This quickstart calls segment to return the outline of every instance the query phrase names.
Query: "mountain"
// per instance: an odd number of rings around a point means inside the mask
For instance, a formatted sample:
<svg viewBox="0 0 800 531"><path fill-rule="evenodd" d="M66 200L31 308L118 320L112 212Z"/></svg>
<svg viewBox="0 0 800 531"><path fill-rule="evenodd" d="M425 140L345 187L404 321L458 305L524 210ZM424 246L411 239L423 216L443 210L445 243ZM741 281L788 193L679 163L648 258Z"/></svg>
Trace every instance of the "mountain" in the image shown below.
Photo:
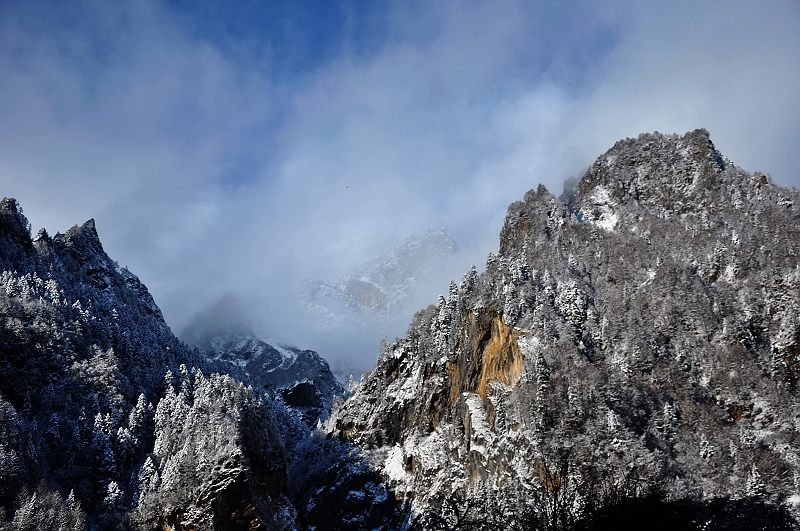
<svg viewBox="0 0 800 531"><path fill-rule="evenodd" d="M296 513L287 491L287 470L292 449L307 431L282 404L225 374L214 373L206 361L174 337L149 292L136 276L110 259L102 248L93 220L51 237L43 230L32 239L28 222L14 199L0 201L0 476L0 529L292 529Z"/></svg>
<svg viewBox="0 0 800 531"><path fill-rule="evenodd" d="M800 510L800 192L774 185L766 174L744 172L719 153L703 129L682 136L649 134L617 142L559 199L540 186L509 207L497 255L490 254L483 274L471 268L446 296L415 314L405 337L385 346L374 368L333 411L323 429L310 428L317 410L291 401L323 395L331 373L315 353L282 347L253 334L247 320L228 305L202 315L185 333L200 349L190 348L173 335L143 282L105 254L93 220L51 237L43 230L35 236L15 199L0 200L0 529L222 529L634 529L799 529ZM401 285L364 274L365 282ZM298 384L299 371L316 375Z"/></svg>
<svg viewBox="0 0 800 531"><path fill-rule="evenodd" d="M483 274L471 270L447 297L415 314L406 337L385 348L374 369L330 420L330 434L356 445L394 493L410 509L407 526L414 529L571 529L661 527L696 529L793 529L800 514L800 193L774 185L766 174L744 172L717 151L705 129L679 136L654 133L620 141L593 163L574 188L559 199L541 186L508 208L497 255L490 254Z"/></svg>
<svg viewBox="0 0 800 531"><path fill-rule="evenodd" d="M408 238L384 254L376 256L359 265L347 276L334 283L317 280L308 281L304 298L309 309L319 316L323 327L333 328L352 321L392 320L406 309L408 305L431 278L440 262L453 256L459 249L445 229L430 230L419 236Z"/></svg>
<svg viewBox="0 0 800 531"><path fill-rule="evenodd" d="M306 423L313 426L320 419L324 420L329 414L334 398L343 394L344 390L333 374L327 362L316 352L266 341L253 332L248 324L249 320L236 299L230 296L224 298L194 318L182 335L183 340L198 347L200 351L208 360L229 373L237 374L243 381L273 391L289 408L298 412Z"/></svg>

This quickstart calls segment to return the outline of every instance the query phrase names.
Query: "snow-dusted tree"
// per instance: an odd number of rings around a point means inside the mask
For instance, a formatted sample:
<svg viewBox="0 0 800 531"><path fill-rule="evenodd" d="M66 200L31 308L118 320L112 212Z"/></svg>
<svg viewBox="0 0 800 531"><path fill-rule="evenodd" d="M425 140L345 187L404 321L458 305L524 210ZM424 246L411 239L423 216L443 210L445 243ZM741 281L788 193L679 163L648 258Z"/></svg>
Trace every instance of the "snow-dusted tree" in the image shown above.
<svg viewBox="0 0 800 531"><path fill-rule="evenodd" d="M43 483L33 492L23 491L18 499L19 507L15 512L12 521L7 529L25 531L43 530L64 531L85 531L86 527L85 516L79 504L74 499L70 502L66 501L60 494L47 488Z"/></svg>
<svg viewBox="0 0 800 531"><path fill-rule="evenodd" d="M753 464L749 473L748 474L745 485L745 494L750 497L754 498L763 499L767 496L767 488L758 470L757 466Z"/></svg>
<svg viewBox="0 0 800 531"><path fill-rule="evenodd" d="M104 506L108 512L116 512L123 509L125 496L122 490L116 481L110 481L106 487L105 494L103 501Z"/></svg>

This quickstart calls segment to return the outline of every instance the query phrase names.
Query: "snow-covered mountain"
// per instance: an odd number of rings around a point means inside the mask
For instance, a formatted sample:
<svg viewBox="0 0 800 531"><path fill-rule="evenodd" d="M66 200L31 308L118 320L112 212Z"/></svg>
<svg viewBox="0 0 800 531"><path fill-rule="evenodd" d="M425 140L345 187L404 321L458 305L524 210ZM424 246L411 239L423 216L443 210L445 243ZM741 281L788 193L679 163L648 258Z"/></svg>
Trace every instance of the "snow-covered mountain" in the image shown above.
<svg viewBox="0 0 800 531"><path fill-rule="evenodd" d="M330 433L356 444L398 497L411 506L411 528L537 529L636 528L643 525L691 529L796 529L800 491L800 192L774 185L766 175L740 170L716 150L705 130L696 130L683 136L648 134L619 142L592 165L572 192L561 201L541 186L510 206L500 237L499 253L488 257L485 274L468 273L450 296L416 314L405 338L386 348L375 368L331 420Z"/></svg>
<svg viewBox="0 0 800 531"><path fill-rule="evenodd" d="M376 256L359 265L347 276L335 282L312 280L307 283L304 298L310 310L318 316L323 327L332 328L345 325L350 321L363 322L390 320L407 310L409 304L432 276L440 262L453 256L459 249L445 229L430 230L419 236L408 238L384 254Z"/></svg>
<svg viewBox="0 0 800 531"><path fill-rule="evenodd" d="M294 527L296 512L286 490L288 454L306 429L281 403L212 368L173 335L146 287L130 272L113 261L103 250L93 220L51 237L42 230L32 240L28 223L14 199L0 201L0 513L0 529L278 529Z"/></svg>
<svg viewBox="0 0 800 531"><path fill-rule="evenodd" d="M326 360L314 351L285 345L258 336L248 325L249 320L235 298L229 296L223 298L206 310L197 314L181 336L189 344L197 346L202 354L217 367L236 375L248 383L274 391L286 405L300 413L306 422L312 425L328 416L335 397L343 394L344 390L333 374Z"/></svg>

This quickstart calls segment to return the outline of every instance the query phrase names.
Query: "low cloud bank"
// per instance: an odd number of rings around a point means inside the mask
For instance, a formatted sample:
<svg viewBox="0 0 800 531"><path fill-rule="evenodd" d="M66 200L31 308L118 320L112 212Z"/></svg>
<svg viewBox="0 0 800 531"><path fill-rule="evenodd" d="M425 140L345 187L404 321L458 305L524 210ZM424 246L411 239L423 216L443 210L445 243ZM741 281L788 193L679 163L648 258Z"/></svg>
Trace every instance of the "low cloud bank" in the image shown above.
<svg viewBox="0 0 800 531"><path fill-rule="evenodd" d="M749 2L673 2L655 8L639 4L574 2L542 7L528 2L410 3L364 12L342 9L339 26L325 28L323 45L293 42L311 32L306 18L287 34L251 25L242 37L204 30L210 16L176 4L146 3L9 3L0 7L0 83L0 181L4 194L18 198L34 226L54 232L93 216L108 252L143 278L173 327L180 332L194 313L229 292L244 297L259 324L273 336L368 364L382 335L401 333L401 325L315 336L313 323L296 308L297 289L307 278L337 279L365 259L428 227L446 226L462 248L459 259L442 267L441 277L458 279L472 262L479 266L494 248L507 205L541 182L556 193L617 139L647 131L680 132L706 126L720 150L746 169L767 171L779 183L800 186L796 146L800 144L800 8L795 1L773 2L768 8ZM445 280L426 297L428 303L447 287ZM287 52L303 48L303 61Z"/></svg>

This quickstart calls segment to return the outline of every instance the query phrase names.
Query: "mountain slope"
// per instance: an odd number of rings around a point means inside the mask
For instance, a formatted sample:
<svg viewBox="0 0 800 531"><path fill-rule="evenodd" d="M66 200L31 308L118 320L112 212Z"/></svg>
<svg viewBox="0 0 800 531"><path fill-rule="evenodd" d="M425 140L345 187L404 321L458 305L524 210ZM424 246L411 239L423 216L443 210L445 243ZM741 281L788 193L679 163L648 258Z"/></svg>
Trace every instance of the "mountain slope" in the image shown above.
<svg viewBox="0 0 800 531"><path fill-rule="evenodd" d="M51 238L43 230L32 240L28 223L14 199L0 201L0 429L0 526L7 529L86 528L202 528L212 521L218 529L291 528L295 512L286 495L287 454L303 431L280 404L258 394L229 376L211 374L205 360L196 356L172 334L146 287L132 274L105 255L92 220Z"/></svg>
<svg viewBox="0 0 800 531"><path fill-rule="evenodd" d="M413 524L427 529L471 519L480 527L528 525L550 528L589 526L620 515L603 511L624 499L640 499L685 508L687 526L700 528L704 517L743 522L752 517L776 528L794 525L782 508L800 503L800 423L797 381L800 374L800 222L800 193L773 185L765 175L740 170L718 152L703 129L682 136L649 134L619 142L593 164L563 203L541 186L510 206L500 238L499 255L489 255L485 274L467 273L456 291L416 315L405 338L391 346L330 423L333 433L358 445L396 493L411 504Z"/></svg>

